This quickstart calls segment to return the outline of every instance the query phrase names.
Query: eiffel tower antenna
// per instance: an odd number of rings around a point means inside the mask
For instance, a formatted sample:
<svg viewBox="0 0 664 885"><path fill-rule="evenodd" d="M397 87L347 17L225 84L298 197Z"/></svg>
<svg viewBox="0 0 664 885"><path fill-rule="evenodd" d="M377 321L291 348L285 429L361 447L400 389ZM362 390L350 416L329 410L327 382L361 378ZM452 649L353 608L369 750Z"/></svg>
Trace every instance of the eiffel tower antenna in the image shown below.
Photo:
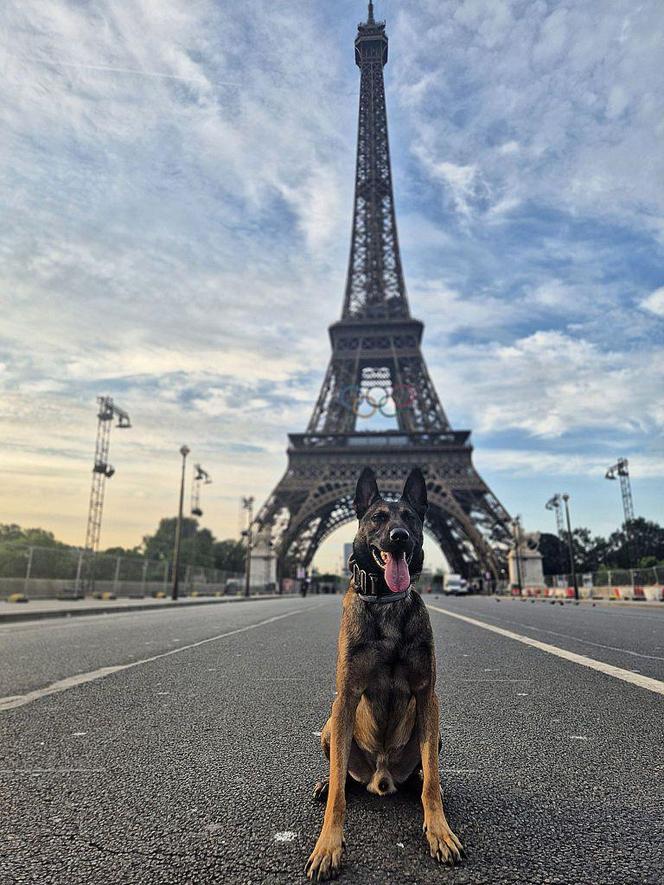
<svg viewBox="0 0 664 885"><path fill-rule="evenodd" d="M430 504L425 529L435 538L452 570L468 576L489 570L498 578L511 540L510 517L473 467L469 430L453 431L430 378L421 350L424 325L411 316L400 255L391 169L383 69L389 59L385 23L375 21L373 3L369 2L367 22L358 24L354 58L360 70L359 117L351 246L341 319L329 328L332 356L306 432L289 435L288 469L257 516L256 529L277 553L278 577L294 576L309 566L320 544L338 527L355 519L351 502L358 474L370 464L378 474L380 489L389 496L399 494L409 470L418 465L425 473ZM361 421L378 411L392 422L390 429L371 430Z"/></svg>

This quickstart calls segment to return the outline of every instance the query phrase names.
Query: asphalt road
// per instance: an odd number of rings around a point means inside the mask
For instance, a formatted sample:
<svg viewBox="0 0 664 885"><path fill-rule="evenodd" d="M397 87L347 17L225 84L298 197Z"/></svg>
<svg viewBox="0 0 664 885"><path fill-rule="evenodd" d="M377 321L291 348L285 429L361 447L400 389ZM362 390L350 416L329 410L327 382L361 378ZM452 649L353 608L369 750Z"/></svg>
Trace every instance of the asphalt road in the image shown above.
<svg viewBox="0 0 664 885"><path fill-rule="evenodd" d="M326 771L317 736L331 705L339 598L317 597L10 625L0 627L0 883L135 885L142 883L304 883L303 868L318 833L324 809L310 797L314 782ZM438 866L426 853L418 798L400 794L383 800L356 789L349 796L343 881L350 883L568 883L576 885L644 885L664 882L663 767L663 695L435 610L430 613L436 638L444 745L441 764L448 819L466 847L468 858L455 870ZM664 680L664 610L562 606L506 600L428 598L433 606L653 679ZM103 677L84 681L101 668L136 664ZM57 693L42 695L44 687L63 680ZM1 710L8 696L19 706Z"/></svg>

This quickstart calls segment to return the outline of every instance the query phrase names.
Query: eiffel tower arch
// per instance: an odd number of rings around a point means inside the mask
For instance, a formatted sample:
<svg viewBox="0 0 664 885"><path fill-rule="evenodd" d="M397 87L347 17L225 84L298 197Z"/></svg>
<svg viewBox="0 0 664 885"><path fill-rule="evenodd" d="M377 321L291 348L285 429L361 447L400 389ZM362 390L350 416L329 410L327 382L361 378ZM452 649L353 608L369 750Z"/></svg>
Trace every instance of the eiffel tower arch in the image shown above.
<svg viewBox="0 0 664 885"><path fill-rule="evenodd" d="M342 317L328 329L333 353L306 432L289 434L288 465L284 475L256 517L258 536L274 546L280 578L295 573L296 566L308 567L321 543L338 527L355 519L352 499L358 475L367 464L373 468L386 495L398 495L410 470L418 465L425 474L430 504L425 529L438 543L452 570L467 575L487 570L498 576L510 541L510 517L473 467L470 431L452 430L431 380L421 350L423 323L411 317L400 257L392 181L383 72L389 56L385 24L374 19L373 3L369 3L368 21L359 24L354 53L361 75L355 191L350 257ZM370 412L378 410L393 424L389 429L363 430L359 424Z"/></svg>

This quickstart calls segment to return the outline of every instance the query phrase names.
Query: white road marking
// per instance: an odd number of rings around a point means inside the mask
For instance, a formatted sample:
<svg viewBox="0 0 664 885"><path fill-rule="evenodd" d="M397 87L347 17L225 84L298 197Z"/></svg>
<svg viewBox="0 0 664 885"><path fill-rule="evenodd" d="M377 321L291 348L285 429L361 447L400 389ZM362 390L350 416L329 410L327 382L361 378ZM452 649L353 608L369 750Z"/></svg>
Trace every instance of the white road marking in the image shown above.
<svg viewBox="0 0 664 885"><path fill-rule="evenodd" d="M295 840L297 836L297 832L287 831L275 833L274 840L278 842L291 842Z"/></svg>
<svg viewBox="0 0 664 885"><path fill-rule="evenodd" d="M664 682L581 655L566 650L496 626L480 620L446 610L429 604L428 608L445 615L465 622L548 653L589 668L664 696Z"/></svg>
<svg viewBox="0 0 664 885"><path fill-rule="evenodd" d="M637 652L629 649L599 643L576 636L551 630L520 622L508 621L508 622L536 632L540 632L549 634L583 644L590 645L608 650L617 651L632 656L651 660L664 661L664 657ZM493 614L486 616L500 620L505 620Z"/></svg>
<svg viewBox="0 0 664 885"><path fill-rule="evenodd" d="M577 740L586 741L588 740L587 736L581 735L569 735L569 738L573 740Z"/></svg>
<svg viewBox="0 0 664 885"><path fill-rule="evenodd" d="M124 664L105 667L86 673L78 674L58 681L40 689L34 690L25 694L0 698L0 713L23 706L43 697L62 692L85 683L101 679L119 672L159 660L228 637L253 630L258 628L312 609L308 607L304 609L297 609L239 628L155 655L151 657Z"/></svg>

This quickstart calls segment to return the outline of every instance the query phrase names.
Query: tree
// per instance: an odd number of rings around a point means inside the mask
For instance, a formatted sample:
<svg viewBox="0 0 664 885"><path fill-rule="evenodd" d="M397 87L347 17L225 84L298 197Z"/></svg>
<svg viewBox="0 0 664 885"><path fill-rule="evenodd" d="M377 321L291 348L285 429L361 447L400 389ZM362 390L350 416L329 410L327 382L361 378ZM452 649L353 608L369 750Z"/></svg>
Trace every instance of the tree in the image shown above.
<svg viewBox="0 0 664 885"><path fill-rule="evenodd" d="M38 528L23 529L15 524L0 524L0 545L8 544L12 544L29 547L31 546L50 547L64 547L69 546L55 540L54 533Z"/></svg>
<svg viewBox="0 0 664 885"><path fill-rule="evenodd" d="M28 561L30 547L36 548L33 553L31 570L33 577L56 577L69 578L76 568L75 548L57 541L52 533L38 528L24 529L15 524L0 524L0 577L20 577L25 575Z"/></svg>
<svg viewBox="0 0 664 885"><path fill-rule="evenodd" d="M569 555L567 545L557 536L553 534L544 532L540 534L539 550L543 558L543 568L544 574L549 575L564 574L569 571Z"/></svg>
<svg viewBox="0 0 664 885"><path fill-rule="evenodd" d="M139 545L132 548L125 548L118 546L108 548L102 552L102 555L133 559L144 559L144 554Z"/></svg>
<svg viewBox="0 0 664 885"><path fill-rule="evenodd" d="M215 567L213 548L215 541L214 537L208 529L200 529L197 519L186 517L182 521L181 548L181 564L186 565L195 565L208 568ZM177 518L163 518L160 522L155 535L143 537L143 544L145 555L148 559L169 560L173 558L177 522Z"/></svg>
<svg viewBox="0 0 664 885"><path fill-rule="evenodd" d="M243 572L245 567L246 547L242 541L230 539L215 542L213 546L214 567L220 570L237 573Z"/></svg>

